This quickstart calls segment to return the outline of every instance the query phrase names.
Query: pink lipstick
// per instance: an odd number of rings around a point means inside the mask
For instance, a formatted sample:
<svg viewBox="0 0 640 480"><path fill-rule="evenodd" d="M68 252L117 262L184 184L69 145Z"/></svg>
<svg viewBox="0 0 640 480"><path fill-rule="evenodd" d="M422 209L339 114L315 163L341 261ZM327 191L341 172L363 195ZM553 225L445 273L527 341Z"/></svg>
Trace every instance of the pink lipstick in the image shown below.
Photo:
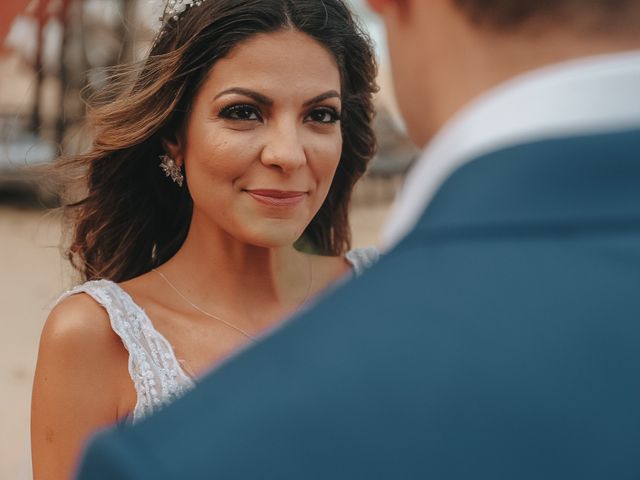
<svg viewBox="0 0 640 480"><path fill-rule="evenodd" d="M265 189L257 189L253 190L245 190L249 195L257 201L265 205L273 207L292 207L297 205L303 201L307 194L307 192L301 191L288 191Z"/></svg>

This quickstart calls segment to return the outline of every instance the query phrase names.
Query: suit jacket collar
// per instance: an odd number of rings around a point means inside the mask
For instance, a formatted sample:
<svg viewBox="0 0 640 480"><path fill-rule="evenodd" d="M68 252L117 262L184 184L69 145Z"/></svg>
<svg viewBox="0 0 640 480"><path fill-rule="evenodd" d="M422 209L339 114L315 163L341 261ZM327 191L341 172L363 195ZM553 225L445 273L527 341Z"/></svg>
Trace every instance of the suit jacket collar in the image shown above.
<svg viewBox="0 0 640 480"><path fill-rule="evenodd" d="M414 226L429 202L448 177L458 168L470 161L490 152L538 140L636 128L640 128L640 103L637 98L640 81L640 51L598 56L570 61L547 67L517 77L483 95L457 114L432 141L412 170L392 210L383 235L383 246L391 247Z"/></svg>
<svg viewBox="0 0 640 480"><path fill-rule="evenodd" d="M468 235L479 232L502 232L541 229L547 232L586 228L640 228L640 129L621 132L541 141L504 149L475 159L459 169L444 183L418 222L415 232L454 235Z"/></svg>

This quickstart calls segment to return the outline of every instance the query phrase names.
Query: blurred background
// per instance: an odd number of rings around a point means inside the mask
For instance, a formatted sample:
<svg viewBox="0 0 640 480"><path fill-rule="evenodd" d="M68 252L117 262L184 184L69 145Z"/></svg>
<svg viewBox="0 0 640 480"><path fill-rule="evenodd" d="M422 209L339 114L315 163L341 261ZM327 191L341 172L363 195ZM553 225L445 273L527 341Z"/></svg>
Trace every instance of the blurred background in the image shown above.
<svg viewBox="0 0 640 480"><path fill-rule="evenodd" d="M51 163L58 155L79 152L91 141L81 130L85 109L82 98L104 86L107 80L100 68L145 57L153 37L154 22L150 0L8 0L0 5L0 338L2 342L0 352L0 479L26 478L31 381L34 371L39 334L48 311L59 295L74 283L73 274L63 258L60 246L64 239L57 194L25 167ZM392 200L417 152L406 137L393 96L383 28L378 19L364 6L364 0L351 0L353 7L370 33L380 57L380 91L376 100L378 112L376 124L380 147L365 179L357 186L352 209L352 223L355 246L374 245Z"/></svg>

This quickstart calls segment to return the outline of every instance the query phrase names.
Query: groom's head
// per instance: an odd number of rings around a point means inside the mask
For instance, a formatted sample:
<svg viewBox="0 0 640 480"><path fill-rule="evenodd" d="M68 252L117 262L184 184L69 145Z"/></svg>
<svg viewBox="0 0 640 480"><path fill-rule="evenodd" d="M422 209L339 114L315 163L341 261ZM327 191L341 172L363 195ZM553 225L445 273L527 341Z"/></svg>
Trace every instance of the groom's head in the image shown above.
<svg viewBox="0 0 640 480"><path fill-rule="evenodd" d="M581 31L586 34L601 33L608 30L614 33L621 28L633 29L637 34L638 24L638 11L640 4L637 0L453 0L453 4L473 23L479 26L503 32L519 28L543 30L553 28L571 29L577 32ZM636 9L636 18L627 14Z"/></svg>
<svg viewBox="0 0 640 480"><path fill-rule="evenodd" d="M640 0L368 0L371 7L382 16L386 24L397 96L412 138L418 145L423 146L454 113L479 94L520 73L564 60L598 54L640 48Z"/></svg>

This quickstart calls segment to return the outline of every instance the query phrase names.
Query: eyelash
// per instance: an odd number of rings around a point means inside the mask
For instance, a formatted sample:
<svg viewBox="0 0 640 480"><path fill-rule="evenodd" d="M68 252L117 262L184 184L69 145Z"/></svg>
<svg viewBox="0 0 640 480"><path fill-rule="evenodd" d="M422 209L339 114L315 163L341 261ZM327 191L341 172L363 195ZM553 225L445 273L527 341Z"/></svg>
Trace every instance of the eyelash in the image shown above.
<svg viewBox="0 0 640 480"><path fill-rule="evenodd" d="M234 116L242 112L243 113L255 114L258 120L262 120L260 112L258 108L252 105L248 104L236 104L234 105L228 106L221 109L219 113L219 117L230 120L241 121L255 121L255 119L249 118L234 118Z"/></svg>
<svg viewBox="0 0 640 480"><path fill-rule="evenodd" d="M219 113L218 116L222 118L234 121L263 121L260 110L256 106L249 104L236 104L222 108ZM305 119L314 114L321 113L324 117L325 113L329 115L329 121L311 120L311 121L325 125L334 124L341 120L341 113L336 109L332 107L317 107L308 113ZM245 114L244 118L238 115L240 114ZM257 118L249 118L254 115Z"/></svg>
<svg viewBox="0 0 640 480"><path fill-rule="evenodd" d="M318 121L318 123L325 124L334 124L341 120L341 113L336 109L332 107L319 107L312 110L307 116L308 117L315 113L328 114L329 116L329 121Z"/></svg>

